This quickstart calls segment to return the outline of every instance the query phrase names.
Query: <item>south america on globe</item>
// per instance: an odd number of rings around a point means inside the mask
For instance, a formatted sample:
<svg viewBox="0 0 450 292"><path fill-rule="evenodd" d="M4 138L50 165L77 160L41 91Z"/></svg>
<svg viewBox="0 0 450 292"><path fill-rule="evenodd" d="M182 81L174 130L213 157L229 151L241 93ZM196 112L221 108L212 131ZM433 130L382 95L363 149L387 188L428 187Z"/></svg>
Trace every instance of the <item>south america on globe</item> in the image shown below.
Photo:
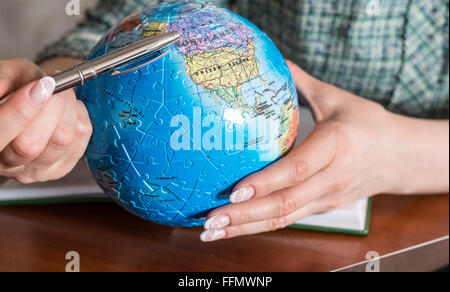
<svg viewBox="0 0 450 292"><path fill-rule="evenodd" d="M146 38L167 32L178 31L182 38L166 49L166 54L153 63L119 76L105 73L77 88L77 97L85 103L94 127L93 135L84 158L94 178L107 195L128 211L140 217L162 225L193 227L203 225L207 214L214 209L229 203L229 196L234 186L245 177L270 165L288 153L296 139L299 120L298 96L290 72L282 55L269 37L247 20L232 12L202 1L182 1L154 6L132 15L120 22L105 35L93 50L90 60Z"/></svg>

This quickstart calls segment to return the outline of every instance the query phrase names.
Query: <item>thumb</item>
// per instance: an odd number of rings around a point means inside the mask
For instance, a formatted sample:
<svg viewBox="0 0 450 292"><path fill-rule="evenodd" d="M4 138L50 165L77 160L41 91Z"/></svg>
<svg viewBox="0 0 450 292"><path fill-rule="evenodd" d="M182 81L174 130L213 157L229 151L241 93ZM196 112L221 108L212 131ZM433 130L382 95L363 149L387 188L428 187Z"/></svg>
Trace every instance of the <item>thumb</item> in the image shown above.
<svg viewBox="0 0 450 292"><path fill-rule="evenodd" d="M45 106L48 100L52 95L55 88L55 80L51 77L45 77L37 81L31 82L10 95L0 106L0 151L1 151L22 132L26 129L26 128L38 115Z"/></svg>
<svg viewBox="0 0 450 292"><path fill-rule="evenodd" d="M300 94L301 101L311 108L317 122L324 120L333 114L338 101L336 98L336 87L321 81L309 74L291 61L287 60L287 64L291 72L295 84Z"/></svg>

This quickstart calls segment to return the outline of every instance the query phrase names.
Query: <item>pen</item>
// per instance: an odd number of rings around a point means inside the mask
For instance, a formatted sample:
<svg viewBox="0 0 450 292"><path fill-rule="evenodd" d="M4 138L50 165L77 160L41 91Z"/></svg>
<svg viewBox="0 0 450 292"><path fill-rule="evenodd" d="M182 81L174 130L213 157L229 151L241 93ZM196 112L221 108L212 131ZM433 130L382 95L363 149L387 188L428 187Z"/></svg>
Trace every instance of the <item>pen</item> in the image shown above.
<svg viewBox="0 0 450 292"><path fill-rule="evenodd" d="M133 71L157 60L167 53L162 54L156 58L147 63L123 72L118 71L118 67L126 65L128 62L139 60L140 58L162 50L163 49L176 42L181 36L179 32L171 32L147 38L143 40L127 46L95 59L75 66L72 68L52 76L56 83L54 94L58 93L78 85L83 84L87 81L95 78L99 75L112 70L117 69L110 75L115 76Z"/></svg>

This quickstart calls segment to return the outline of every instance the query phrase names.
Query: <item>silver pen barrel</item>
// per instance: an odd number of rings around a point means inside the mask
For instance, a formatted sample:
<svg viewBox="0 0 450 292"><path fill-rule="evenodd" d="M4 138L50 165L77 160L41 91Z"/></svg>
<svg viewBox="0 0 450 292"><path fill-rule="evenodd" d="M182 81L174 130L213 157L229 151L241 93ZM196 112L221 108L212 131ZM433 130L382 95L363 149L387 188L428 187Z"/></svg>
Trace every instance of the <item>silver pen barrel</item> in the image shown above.
<svg viewBox="0 0 450 292"><path fill-rule="evenodd" d="M78 65L68 70L52 76L56 80L55 94L73 87L81 83L82 84L91 79L95 78L99 75L108 71L116 67L146 55L163 49L174 42L179 39L181 35L177 31L150 37L139 42L127 46L95 59Z"/></svg>

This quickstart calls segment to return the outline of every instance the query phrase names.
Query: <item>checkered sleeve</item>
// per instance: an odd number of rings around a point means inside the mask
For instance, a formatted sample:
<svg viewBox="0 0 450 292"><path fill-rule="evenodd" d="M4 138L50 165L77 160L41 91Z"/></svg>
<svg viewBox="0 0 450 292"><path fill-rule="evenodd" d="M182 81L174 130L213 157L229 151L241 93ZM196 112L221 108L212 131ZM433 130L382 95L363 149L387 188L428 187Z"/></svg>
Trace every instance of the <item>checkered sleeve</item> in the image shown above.
<svg viewBox="0 0 450 292"><path fill-rule="evenodd" d="M39 62L54 57L71 57L83 59L87 58L91 50L105 33L118 22L129 15L148 6L154 5L168 1L156 0L101 0L96 7L87 10L85 20L78 24L78 26L70 31L62 38L44 48L44 50L38 54L36 61ZM228 0L212 0L208 1L221 6L226 6Z"/></svg>
<svg viewBox="0 0 450 292"><path fill-rule="evenodd" d="M286 57L295 62L312 75L326 82L365 98L378 102L390 111L410 116L422 118L449 119L449 0L429 0L425 1L405 0L364 0L342 1L316 0L208 0L223 7L232 4L239 12L266 32L275 42ZM86 19L64 37L49 46L38 56L38 60L59 56L70 56L85 59L98 41L109 29L126 16L146 7L167 1L157 0L101 0L94 9L87 10Z"/></svg>

